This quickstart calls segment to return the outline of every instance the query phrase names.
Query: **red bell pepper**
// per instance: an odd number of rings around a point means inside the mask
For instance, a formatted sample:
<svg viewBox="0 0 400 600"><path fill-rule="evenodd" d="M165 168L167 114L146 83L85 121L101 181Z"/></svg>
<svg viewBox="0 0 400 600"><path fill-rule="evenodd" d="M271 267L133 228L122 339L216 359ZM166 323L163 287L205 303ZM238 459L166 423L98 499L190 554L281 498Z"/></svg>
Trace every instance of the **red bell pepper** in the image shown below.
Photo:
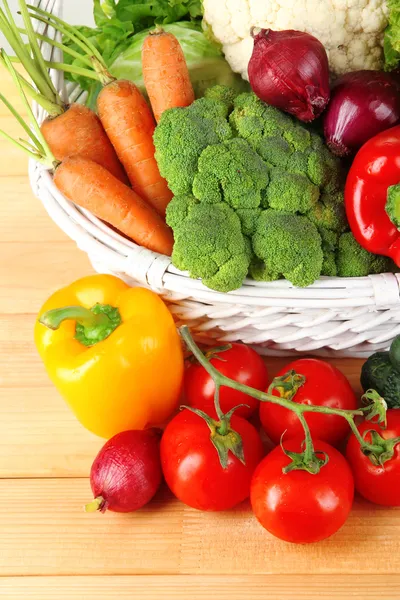
<svg viewBox="0 0 400 600"><path fill-rule="evenodd" d="M371 139L359 150L349 171L345 189L345 202L347 217L354 236L360 245L370 252L391 257L398 266L400 266L400 231L385 211L388 198L388 191L390 187L400 185L400 126L396 126L381 133Z"/></svg>

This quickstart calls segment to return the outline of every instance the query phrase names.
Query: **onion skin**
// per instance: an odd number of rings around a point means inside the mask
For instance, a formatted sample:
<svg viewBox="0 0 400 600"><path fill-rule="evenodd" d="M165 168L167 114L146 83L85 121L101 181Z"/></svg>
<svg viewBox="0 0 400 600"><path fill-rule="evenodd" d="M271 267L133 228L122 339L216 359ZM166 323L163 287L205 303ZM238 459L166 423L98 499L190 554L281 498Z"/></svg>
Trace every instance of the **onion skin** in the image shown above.
<svg viewBox="0 0 400 600"><path fill-rule="evenodd" d="M248 72L250 84L254 92L260 99L269 104L289 113L303 121L309 122L320 116L328 104L330 96L329 75L329 65L326 51L322 43L315 37L303 32L291 30L277 32L263 29L256 35L253 28L252 32L254 43L253 53L248 66Z"/></svg>
<svg viewBox="0 0 400 600"><path fill-rule="evenodd" d="M108 510L121 513L128 513L139 509L148 503L156 493L162 481L159 444L162 433L155 429L149 429L142 431L127 431L117 434L104 445L93 462L90 475L90 483L95 499L85 507L86 512L93 512L97 510L104 512Z"/></svg>
<svg viewBox="0 0 400 600"><path fill-rule="evenodd" d="M333 153L341 157L353 154L370 139L379 133L394 126L400 122L400 86L390 74L376 71L363 70L346 74L336 81L333 89L330 103L324 117L324 134L328 146Z"/></svg>

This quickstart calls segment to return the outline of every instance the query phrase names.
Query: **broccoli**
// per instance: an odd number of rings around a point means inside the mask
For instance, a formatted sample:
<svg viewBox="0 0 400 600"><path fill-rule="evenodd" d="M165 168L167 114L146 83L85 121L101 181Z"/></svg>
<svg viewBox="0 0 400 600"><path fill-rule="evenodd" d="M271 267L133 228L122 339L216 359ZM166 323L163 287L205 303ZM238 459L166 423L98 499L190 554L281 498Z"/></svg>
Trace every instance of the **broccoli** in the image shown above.
<svg viewBox="0 0 400 600"><path fill-rule="evenodd" d="M390 260L386 257L372 254L359 245L351 232L346 232L340 236L339 241L337 255L337 265L338 275L342 277L362 277L371 274L376 274L390 270Z"/></svg>
<svg viewBox="0 0 400 600"><path fill-rule="evenodd" d="M204 285L212 289L223 292L227 292L240 287L248 271L250 260L250 252L249 245L242 233L239 217L226 203L210 204L199 203L188 196L174 197L167 208L167 223L174 228L174 237L175 241L172 258L174 265L179 269L189 271L191 278L202 278Z"/></svg>
<svg viewBox="0 0 400 600"><path fill-rule="evenodd" d="M226 119L226 105L214 99L201 98L188 107L171 109L164 112L154 133L154 142L156 150L155 156L162 176L166 178L170 189L176 195L191 193L193 180L196 173L199 156L204 149L213 144L217 144L232 137L232 131Z"/></svg>
<svg viewBox="0 0 400 600"><path fill-rule="evenodd" d="M345 232L348 228L348 224L345 211L344 203L337 203L337 197L324 194L320 199L318 203L315 204L307 214L310 221L316 225L319 230L320 227L339 233Z"/></svg>
<svg viewBox="0 0 400 600"><path fill-rule="evenodd" d="M265 270L274 276L279 273L298 287L304 287L311 284L320 276L323 262L322 241L317 229L306 217L268 209L261 214L256 231L252 238L253 248L256 256L265 263Z"/></svg>
<svg viewBox="0 0 400 600"><path fill-rule="evenodd" d="M226 116L228 116L234 107L234 101L238 94L236 90L223 85L216 85L207 89L205 93L205 98L216 100L224 104L226 111Z"/></svg>
<svg viewBox="0 0 400 600"><path fill-rule="evenodd" d="M225 142L207 147L201 154L198 163L198 171L193 180L193 193L196 198L205 203L225 202L235 209L250 209L259 208L261 201L261 191L267 187L269 180L269 170L266 164L244 139L235 138Z"/></svg>
<svg viewBox="0 0 400 600"><path fill-rule="evenodd" d="M400 184L389 186L388 190L386 206L386 211L389 217L392 222L396 227L400 228Z"/></svg>
<svg viewBox="0 0 400 600"><path fill-rule="evenodd" d="M337 276L336 253L338 243L338 239L339 235L335 232L321 227L317 228L322 240L322 246L323 256L324 256L321 274L325 276L329 276L333 277Z"/></svg>
<svg viewBox="0 0 400 600"><path fill-rule="evenodd" d="M319 188L310 181L306 176L296 173L291 173L277 168L271 169L271 180L266 192L266 200L270 207L274 209L289 212L298 212L305 215L318 201L320 193Z"/></svg>
<svg viewBox="0 0 400 600"><path fill-rule="evenodd" d="M266 263L254 256L251 261L249 269L249 274L254 280L259 281L268 282L277 280L281 278L281 274L277 272L270 271L266 264Z"/></svg>

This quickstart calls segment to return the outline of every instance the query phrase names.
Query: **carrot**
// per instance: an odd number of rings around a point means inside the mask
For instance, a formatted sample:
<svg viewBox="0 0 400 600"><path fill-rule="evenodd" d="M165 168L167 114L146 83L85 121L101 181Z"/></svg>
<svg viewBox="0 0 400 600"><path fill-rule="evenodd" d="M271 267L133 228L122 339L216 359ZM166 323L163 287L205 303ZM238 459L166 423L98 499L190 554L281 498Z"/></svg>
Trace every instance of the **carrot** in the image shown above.
<svg viewBox="0 0 400 600"><path fill-rule="evenodd" d="M166 33L160 27L146 37L142 49L142 65L144 81L156 121L159 122L161 116L164 111L171 108L189 106L194 101L195 97L183 51L176 37L170 33Z"/></svg>
<svg viewBox="0 0 400 600"><path fill-rule="evenodd" d="M69 199L76 204L88 210L101 219L107 222L140 245L162 254L171 255L173 246L173 237L172 232L160 215L130 188L121 182L102 166L90 160L78 156L66 158L56 169L54 177L54 182L58 189Z"/></svg>
<svg viewBox="0 0 400 600"><path fill-rule="evenodd" d="M103 167L93 161L80 157L70 157L65 159L55 171L54 182L58 189L69 199L76 204L88 210L101 219L107 222L140 245L162 254L171 255L173 246L173 234L161 216L139 196L135 192L112 175Z"/></svg>
<svg viewBox="0 0 400 600"><path fill-rule="evenodd" d="M78 155L95 161L124 183L129 184L128 179L112 145L108 138L98 117L93 111L82 105L75 103L59 116L47 118L41 125L41 131L56 159L61 161L70 156Z"/></svg>
<svg viewBox="0 0 400 600"><path fill-rule="evenodd" d="M65 105L54 86L50 77L37 40L49 41L47 37L34 32L25 0L18 0L28 40L27 45L12 17L7 0L3 0L4 10L0 7L0 30L8 41L19 60L25 69L33 85L21 75L17 74L19 82L26 93L49 113L49 117L42 124L42 132L56 159L61 161L67 156L78 154L97 162L106 168L123 182L128 183L127 177L120 163L113 147L106 135L100 121L93 111L79 104ZM90 59L79 54L74 49L69 49L60 42L53 42L61 49L76 58L80 58L85 64L91 65ZM4 59L0 57L0 61L5 67Z"/></svg>
<svg viewBox="0 0 400 600"><path fill-rule="evenodd" d="M98 114L104 128L126 172L134 190L163 216L167 206L173 195L168 188L166 180L161 177L155 157L153 138L155 123L151 110L138 88L132 82L123 80L117 81L107 70L107 66L95 46L76 29L55 16L39 8L29 7L36 19L54 28L78 45L85 53L82 61L91 61L91 68L61 63L47 62L45 66L89 77L104 85L97 99Z"/></svg>
<svg viewBox="0 0 400 600"><path fill-rule="evenodd" d="M153 136L155 125L150 109L140 91L131 81L119 80L111 83L104 87L100 93L97 100L98 114L107 134L113 145L125 169L135 191L152 205L161 215L165 215L165 210L172 196L165 180L161 177L155 157L155 149L153 141Z"/></svg>

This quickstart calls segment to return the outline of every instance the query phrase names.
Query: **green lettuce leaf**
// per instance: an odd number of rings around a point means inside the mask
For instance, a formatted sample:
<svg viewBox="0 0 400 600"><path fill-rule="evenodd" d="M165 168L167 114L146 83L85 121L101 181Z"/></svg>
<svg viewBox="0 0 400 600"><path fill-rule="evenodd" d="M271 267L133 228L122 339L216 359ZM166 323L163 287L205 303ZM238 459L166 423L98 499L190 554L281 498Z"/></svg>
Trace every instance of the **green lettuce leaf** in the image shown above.
<svg viewBox="0 0 400 600"><path fill-rule="evenodd" d="M385 70L392 70L396 68L400 65L400 0L387 0L389 11L389 24L385 32L384 44L385 64Z"/></svg>

